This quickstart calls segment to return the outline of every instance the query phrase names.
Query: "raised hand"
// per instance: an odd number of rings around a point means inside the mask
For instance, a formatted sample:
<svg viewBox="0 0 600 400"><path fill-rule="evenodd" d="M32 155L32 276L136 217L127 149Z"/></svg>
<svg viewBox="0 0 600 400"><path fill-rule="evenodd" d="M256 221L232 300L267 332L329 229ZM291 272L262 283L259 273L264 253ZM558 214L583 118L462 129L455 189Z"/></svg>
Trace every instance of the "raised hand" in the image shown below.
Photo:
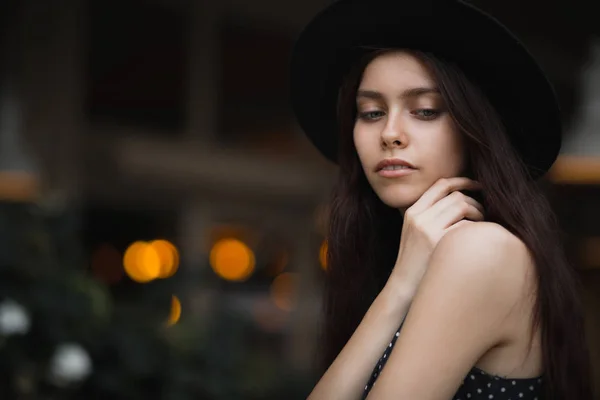
<svg viewBox="0 0 600 400"><path fill-rule="evenodd" d="M414 295L427 267L431 255L437 244L446 233L462 225L484 220L484 211L482 205L474 199L460 192L462 190L480 190L480 185L471 179L462 177L440 179L433 185L405 212L399 252L395 265L387 284L397 284Z"/></svg>

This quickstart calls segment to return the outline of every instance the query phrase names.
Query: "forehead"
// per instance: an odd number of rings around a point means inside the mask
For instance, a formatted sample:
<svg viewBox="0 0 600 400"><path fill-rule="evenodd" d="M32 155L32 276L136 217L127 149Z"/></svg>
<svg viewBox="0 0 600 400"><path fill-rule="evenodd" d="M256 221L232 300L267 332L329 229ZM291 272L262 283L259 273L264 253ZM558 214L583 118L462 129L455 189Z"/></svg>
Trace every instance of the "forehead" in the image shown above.
<svg viewBox="0 0 600 400"><path fill-rule="evenodd" d="M360 88L376 89L381 91L386 90L402 90L408 87L417 86L424 86L435 85L433 78L422 61L410 53L402 50L388 52L377 57L368 64L364 71L361 82Z"/></svg>

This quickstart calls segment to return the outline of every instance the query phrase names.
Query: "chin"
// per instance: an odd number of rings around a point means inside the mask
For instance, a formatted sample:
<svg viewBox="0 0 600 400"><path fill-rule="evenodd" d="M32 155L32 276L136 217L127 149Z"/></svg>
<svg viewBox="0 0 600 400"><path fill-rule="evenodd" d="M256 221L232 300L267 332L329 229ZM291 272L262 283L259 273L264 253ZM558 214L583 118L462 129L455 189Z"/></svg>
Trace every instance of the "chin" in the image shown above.
<svg viewBox="0 0 600 400"><path fill-rule="evenodd" d="M413 205L421 196L424 192L419 192L412 188L392 186L392 187L383 188L375 191L381 201L389 207L399 209L405 209Z"/></svg>

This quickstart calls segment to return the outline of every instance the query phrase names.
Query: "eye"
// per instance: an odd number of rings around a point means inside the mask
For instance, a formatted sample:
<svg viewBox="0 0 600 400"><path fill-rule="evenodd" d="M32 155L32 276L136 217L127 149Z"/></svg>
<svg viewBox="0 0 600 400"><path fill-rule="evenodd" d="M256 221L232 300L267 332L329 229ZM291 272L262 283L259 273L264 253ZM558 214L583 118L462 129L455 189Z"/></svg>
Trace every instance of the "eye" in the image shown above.
<svg viewBox="0 0 600 400"><path fill-rule="evenodd" d="M435 119L440 113L438 110L432 109L420 109L415 111L414 110L413 114L422 119L427 120Z"/></svg>
<svg viewBox="0 0 600 400"><path fill-rule="evenodd" d="M368 121L372 121L376 120L380 118L384 115L384 111L365 111L367 112L362 112L358 114L359 119L365 120Z"/></svg>

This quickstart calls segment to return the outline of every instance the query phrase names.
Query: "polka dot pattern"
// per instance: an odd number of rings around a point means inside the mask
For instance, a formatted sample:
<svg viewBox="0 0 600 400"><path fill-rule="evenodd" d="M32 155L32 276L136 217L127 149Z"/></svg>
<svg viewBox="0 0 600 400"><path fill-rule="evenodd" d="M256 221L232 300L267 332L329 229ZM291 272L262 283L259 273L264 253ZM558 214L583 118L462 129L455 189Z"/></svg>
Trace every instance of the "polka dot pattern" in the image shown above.
<svg viewBox="0 0 600 400"><path fill-rule="evenodd" d="M461 384L460 388L452 399L455 400L481 399L494 400L537 400L542 398L542 377L517 379L518 378L505 378L493 375L477 368L473 367ZM362 399L365 399L375 383L386 363L400 334L399 328L392 340L377 363L369 380L365 386Z"/></svg>

